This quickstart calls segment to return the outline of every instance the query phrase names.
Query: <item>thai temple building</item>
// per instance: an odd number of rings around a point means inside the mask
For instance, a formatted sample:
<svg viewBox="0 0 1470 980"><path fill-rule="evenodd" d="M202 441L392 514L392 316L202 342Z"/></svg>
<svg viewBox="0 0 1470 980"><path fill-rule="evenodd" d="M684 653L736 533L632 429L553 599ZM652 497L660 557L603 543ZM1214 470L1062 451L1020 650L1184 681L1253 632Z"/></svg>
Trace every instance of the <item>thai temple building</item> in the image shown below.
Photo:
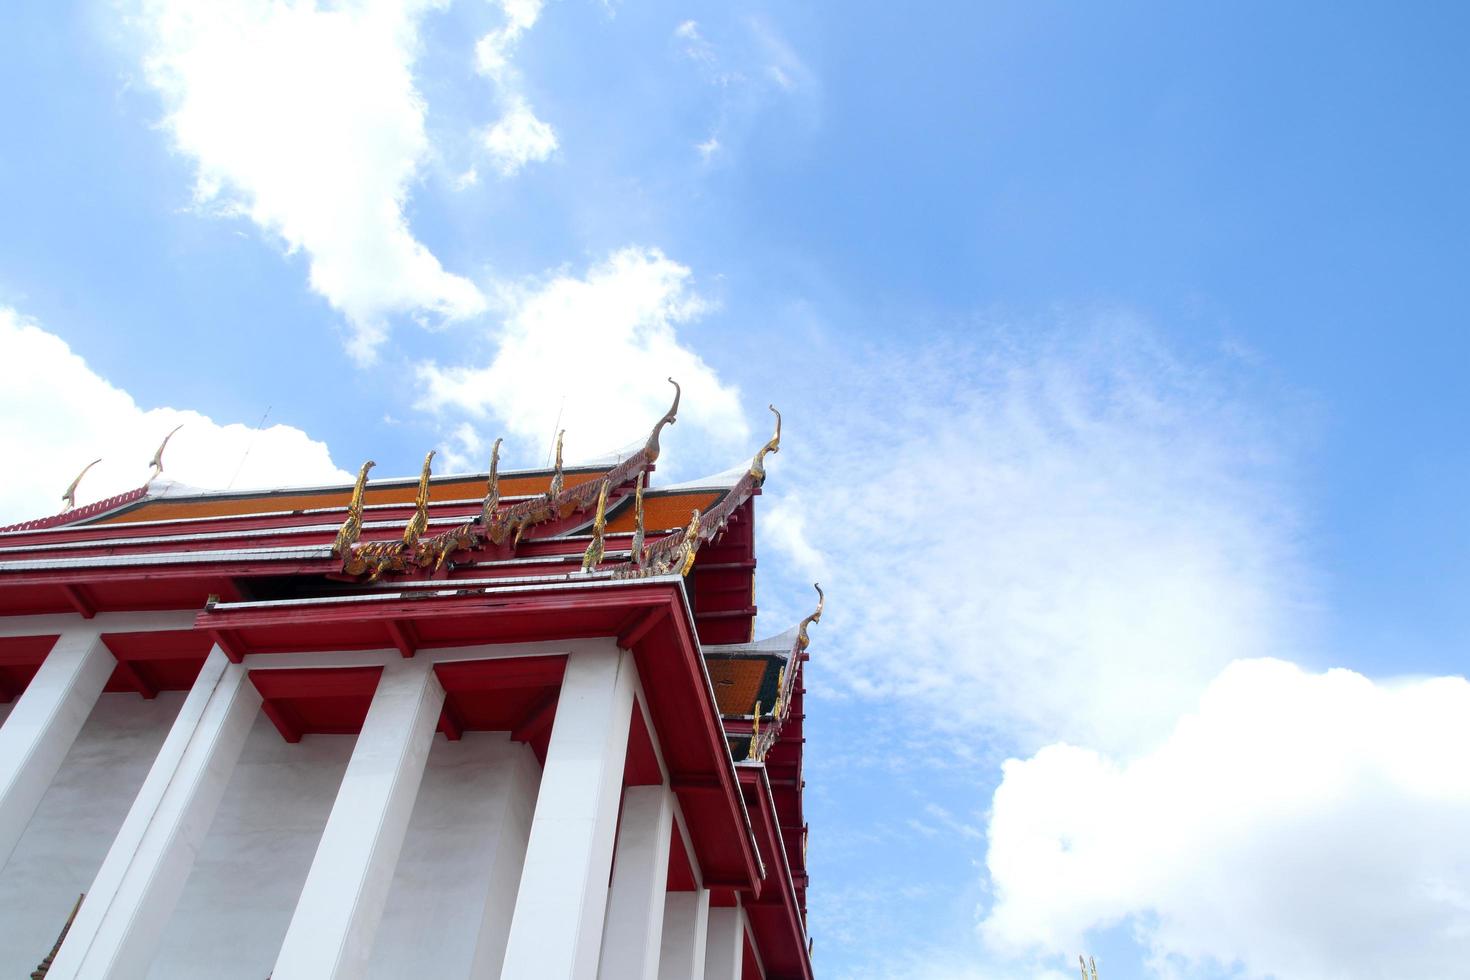
<svg viewBox="0 0 1470 980"><path fill-rule="evenodd" d="M821 606L786 635L754 641L755 506L781 431L731 476L661 489L651 486L662 428L676 420L675 403L637 451L597 465L561 465L534 470L500 471L498 441L487 475L434 476L431 452L417 480L372 480L368 461L353 486L196 493L162 478L163 447L139 490L77 508L74 482L62 513L0 530L0 977L325 980L340 978L708 980L811 978L802 764L803 666Z"/></svg>

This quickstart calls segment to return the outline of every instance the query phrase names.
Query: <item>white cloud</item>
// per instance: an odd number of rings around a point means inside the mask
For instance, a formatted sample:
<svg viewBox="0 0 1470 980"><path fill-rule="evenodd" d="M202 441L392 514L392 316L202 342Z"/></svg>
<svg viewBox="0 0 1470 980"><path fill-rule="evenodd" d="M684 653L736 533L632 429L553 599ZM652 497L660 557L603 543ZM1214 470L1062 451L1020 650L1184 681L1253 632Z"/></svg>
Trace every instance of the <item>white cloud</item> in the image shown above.
<svg viewBox="0 0 1470 980"><path fill-rule="evenodd" d="M706 140L696 144L695 147L702 160L706 162L710 161L713 156L718 153L721 148L720 140L714 135L710 135Z"/></svg>
<svg viewBox="0 0 1470 980"><path fill-rule="evenodd" d="M352 329L350 351L367 362L387 335L392 315L428 312L458 319L481 312L484 300L471 281L448 272L411 231L404 213L409 190L431 148L424 129L425 104L412 79L420 19L444 0L374 0L323 7L311 2L140 0L136 20L146 38L145 76L164 98L166 126L177 149L197 162L197 202L246 217L310 257L310 286L345 314Z"/></svg>
<svg viewBox="0 0 1470 980"><path fill-rule="evenodd" d="M485 132L484 145L502 176L511 178L530 163L545 161L553 155L559 144L554 128L536 116L524 92L521 76L511 60L520 38L536 24L543 6L542 0L492 0L503 12L505 20L501 27L482 36L476 44L476 59L479 72L495 85L502 117Z"/></svg>
<svg viewBox="0 0 1470 980"><path fill-rule="evenodd" d="M7 479L0 481L0 525L46 516L60 511L62 492L89 460L104 458L80 483L78 506L141 486L150 473L148 464L160 440L177 425L183 425L164 453L165 477L192 486L214 489L346 481L352 478L333 463L326 445L287 425L273 425L258 431L244 424L220 424L197 412L168 408L142 409L131 395L98 376L64 341L9 309L0 307L0 363L7 365L7 382L0 389L0 457L8 461Z"/></svg>
<svg viewBox="0 0 1470 980"><path fill-rule="evenodd" d="M982 930L990 943L1003 950L1078 948L1084 931L1131 919L1164 976L1190 976L1238 963L1242 976L1308 980L1440 976L1470 958L1470 773L1463 756L1470 739L1470 684L1460 677L1377 683L1343 669L1314 674L1274 659L1232 663L1209 687L1197 705L1155 749L1129 762L1067 744L1049 746L1025 761L1009 761L994 803L988 862L997 897Z"/></svg>
<svg viewBox="0 0 1470 980"><path fill-rule="evenodd" d="M537 118L520 95L509 98L503 116L485 134L484 143L501 175L507 177L514 176L528 164L548 159L558 147L558 140L551 126Z"/></svg>
<svg viewBox="0 0 1470 980"><path fill-rule="evenodd" d="M559 419L568 432L567 454L583 458L621 446L640 437L667 408L672 390L663 379L671 375L684 387L679 428L696 427L720 443L744 446L748 435L735 388L722 382L713 369L681 342L676 329L697 319L708 306L693 290L691 271L656 250L631 247L615 252L580 278L564 272L545 281L508 289L506 318L496 338L498 349L493 361L484 367L457 367L431 363L420 366L421 408L485 418L492 413L507 425L509 433L535 446L546 446Z"/></svg>
<svg viewBox="0 0 1470 980"><path fill-rule="evenodd" d="M1224 382L1188 370L1151 344L1146 331L1110 321L1087 339L1014 343L987 337L988 358L973 348L867 350L855 369L833 358L797 375L818 378L820 403L788 411L789 448L769 492L782 495L773 544L806 571L828 565L830 677L889 704L899 700L972 746L977 730L1030 749L1061 737L1109 749L1140 748L1162 735L1225 664L1239 657L1276 654L1303 635L1305 577L1295 553L1295 532L1265 429L1240 411Z"/></svg>

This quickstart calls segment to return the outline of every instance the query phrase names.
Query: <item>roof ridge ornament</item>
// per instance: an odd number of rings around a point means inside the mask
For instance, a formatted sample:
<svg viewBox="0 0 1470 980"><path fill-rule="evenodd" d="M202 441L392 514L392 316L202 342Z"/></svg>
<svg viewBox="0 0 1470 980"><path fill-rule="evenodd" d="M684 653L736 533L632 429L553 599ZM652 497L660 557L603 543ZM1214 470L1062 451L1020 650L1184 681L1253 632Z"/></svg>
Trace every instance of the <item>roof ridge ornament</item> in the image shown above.
<svg viewBox="0 0 1470 980"><path fill-rule="evenodd" d="M764 757L764 752L758 750L760 732L761 702L757 699L752 718L752 733L748 744L747 761L762 762Z"/></svg>
<svg viewBox="0 0 1470 980"><path fill-rule="evenodd" d="M356 479L348 507L348 514L337 534L333 547L333 554L340 558L345 558L360 536L362 527L364 506L364 495L368 473L376 464L372 459L363 463Z"/></svg>
<svg viewBox="0 0 1470 980"><path fill-rule="evenodd" d="M103 459L99 458L87 464L65 490L63 494L63 507L60 514L70 513L75 507L75 497L78 486L82 479L90 469Z"/></svg>
<svg viewBox="0 0 1470 980"><path fill-rule="evenodd" d="M184 426L180 423L164 437L150 461L151 472L143 487L147 488L163 471L163 454L169 442L176 432Z"/></svg>
<svg viewBox="0 0 1470 980"><path fill-rule="evenodd" d="M604 535L606 524L606 504L610 481L604 479L601 484L592 531L592 539L585 550L582 563L582 571L586 572L595 569L602 561L605 551Z"/></svg>
<svg viewBox="0 0 1470 980"><path fill-rule="evenodd" d="M558 430L555 445L555 455L554 470L547 496L553 499L561 495L564 488L563 455L563 441L566 429Z"/></svg>
<svg viewBox="0 0 1470 980"><path fill-rule="evenodd" d="M660 452L660 447L659 443L660 433L664 426L674 424L677 420L676 416L679 408L681 396L681 386L670 376L667 380L676 389L673 403L668 411L655 425L644 447L648 463L652 463L658 459Z"/></svg>
<svg viewBox="0 0 1470 980"><path fill-rule="evenodd" d="M497 436L493 446L487 481L487 490L482 507L481 526L487 531L497 518L499 496L498 473L499 454L503 439Z"/></svg>
<svg viewBox="0 0 1470 980"><path fill-rule="evenodd" d="M429 525L428 508L430 497L431 462L437 450L430 450L424 460L419 480L417 493L415 499L415 512L405 526L402 543L408 548L412 548L417 542Z"/></svg>
<svg viewBox="0 0 1470 980"><path fill-rule="evenodd" d="M818 592L819 600L817 606L813 613L802 620L798 628L798 634L796 642L796 650L799 654L806 650L810 642L807 631L809 625L819 623L824 608L825 596L823 591L818 583L814 583L814 589Z"/></svg>
<svg viewBox="0 0 1470 980"><path fill-rule="evenodd" d="M767 454L779 452L781 433L781 414L773 405L768 405L769 410L776 416L776 425L774 435L756 454L752 461L749 474L754 480L754 485L758 487L762 486L765 480L764 458Z"/></svg>
<svg viewBox="0 0 1470 980"><path fill-rule="evenodd" d="M631 562L636 568L641 568L646 564L645 543L644 486L644 472L640 470L636 479L634 496L635 500L635 524L631 546Z"/></svg>

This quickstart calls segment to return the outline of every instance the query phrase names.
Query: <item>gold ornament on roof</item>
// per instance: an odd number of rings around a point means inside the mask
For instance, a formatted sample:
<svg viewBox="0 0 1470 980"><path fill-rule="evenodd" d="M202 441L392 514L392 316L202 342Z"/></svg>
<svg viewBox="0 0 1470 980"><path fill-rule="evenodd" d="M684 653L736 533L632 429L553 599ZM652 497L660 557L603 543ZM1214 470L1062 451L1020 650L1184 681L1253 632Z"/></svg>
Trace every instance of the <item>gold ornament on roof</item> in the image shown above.
<svg viewBox="0 0 1470 980"><path fill-rule="evenodd" d="M592 539L585 550L582 563L582 571L586 572L596 568L602 561L604 554L604 535L606 524L606 503L609 486L609 481L603 480L599 494L596 514L592 530Z"/></svg>
<svg viewBox="0 0 1470 980"><path fill-rule="evenodd" d="M656 461L660 453L659 438L662 427L675 423L681 396L681 389L679 385L673 378L666 378L676 389L673 403L669 410L656 424L645 445L645 453L649 463Z"/></svg>
<svg viewBox="0 0 1470 980"><path fill-rule="evenodd" d="M337 534L333 547L333 554L340 558L345 557L350 549L359 539L363 523L364 495L368 472L376 465L374 461L368 460L361 467L350 498L347 516Z"/></svg>
<svg viewBox="0 0 1470 980"><path fill-rule="evenodd" d="M183 427L181 423L168 433L158 447L150 462L151 473L145 483L145 487L151 484L163 471L163 454L167 445L176 432Z"/></svg>
<svg viewBox="0 0 1470 980"><path fill-rule="evenodd" d="M499 497L498 476L498 466L500 449L503 439L498 437L493 444L487 483L487 490L482 506L481 527L488 530L497 519Z"/></svg>
<svg viewBox="0 0 1470 980"><path fill-rule="evenodd" d="M757 700L752 718L752 730L747 755L747 761L760 761L757 746L759 739L761 708L761 702Z"/></svg>
<svg viewBox="0 0 1470 980"><path fill-rule="evenodd" d="M693 565L695 560L700 540L700 512L697 508L692 511L691 520L685 531L682 547L683 551L683 558L680 568L680 576L687 576Z"/></svg>
<svg viewBox="0 0 1470 980"><path fill-rule="evenodd" d="M645 528L644 505L644 475L640 470L635 485L635 526L631 546L631 561L634 566L640 568L646 563L646 556L644 552Z"/></svg>
<svg viewBox="0 0 1470 980"><path fill-rule="evenodd" d="M429 524L428 507L430 496L431 462L437 451L432 450L426 455L421 472L415 502L415 512L406 525L403 536L403 542L406 547L412 548L427 529Z"/></svg>
<svg viewBox="0 0 1470 980"><path fill-rule="evenodd" d="M767 454L779 452L781 433L781 414L773 405L768 405L769 410L776 416L776 426L774 436L757 453L752 462L749 472L757 487L763 485L765 478L764 459Z"/></svg>
<svg viewBox="0 0 1470 980"><path fill-rule="evenodd" d="M557 435L555 445L555 455L554 470L547 496L553 499L560 496L564 488L563 459L563 442L565 430L560 430Z"/></svg>
<svg viewBox="0 0 1470 980"><path fill-rule="evenodd" d="M1081 980L1098 980L1098 973L1093 958L1089 957L1084 961L1083 957L1079 954L1079 964L1081 975Z"/></svg>
<svg viewBox="0 0 1470 980"><path fill-rule="evenodd" d="M809 644L809 639L807 631L809 625L819 622L823 611L825 598L823 591L818 583L814 583L814 587L819 596L819 601L814 612L801 621L798 629L797 646L797 652L804 652Z"/></svg>
<svg viewBox="0 0 1470 980"><path fill-rule="evenodd" d="M81 480L91 468L101 461L101 457L86 465L64 491L63 498L63 507L60 513L67 513L74 509L76 491Z"/></svg>

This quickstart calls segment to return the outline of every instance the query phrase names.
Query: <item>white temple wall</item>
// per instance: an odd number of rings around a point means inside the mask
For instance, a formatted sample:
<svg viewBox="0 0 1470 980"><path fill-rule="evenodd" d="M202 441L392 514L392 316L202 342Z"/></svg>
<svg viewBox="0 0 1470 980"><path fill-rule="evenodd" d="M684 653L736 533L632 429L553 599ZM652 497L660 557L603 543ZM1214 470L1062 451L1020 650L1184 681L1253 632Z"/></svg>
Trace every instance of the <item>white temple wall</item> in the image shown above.
<svg viewBox="0 0 1470 980"><path fill-rule="evenodd" d="M149 971L149 980L194 980L206 976L220 980L263 980L270 973L356 740L352 735L305 735L298 744L287 743L263 712L257 717Z"/></svg>
<svg viewBox="0 0 1470 980"><path fill-rule="evenodd" d="M186 694L166 691L150 702L133 693L101 694L0 875L0 977L27 977L53 945L79 894L87 890L169 730ZM1 722L13 705L0 705Z"/></svg>
<svg viewBox="0 0 1470 980"><path fill-rule="evenodd" d="M498 942L502 952L524 852L540 771L530 747L510 741L507 733L468 732L457 742L435 738L376 940L368 975L376 980L398 980L405 977L439 977L456 980L472 977L472 964L494 872L509 876L509 888L498 889L503 919ZM499 977L498 961L488 975Z"/></svg>

